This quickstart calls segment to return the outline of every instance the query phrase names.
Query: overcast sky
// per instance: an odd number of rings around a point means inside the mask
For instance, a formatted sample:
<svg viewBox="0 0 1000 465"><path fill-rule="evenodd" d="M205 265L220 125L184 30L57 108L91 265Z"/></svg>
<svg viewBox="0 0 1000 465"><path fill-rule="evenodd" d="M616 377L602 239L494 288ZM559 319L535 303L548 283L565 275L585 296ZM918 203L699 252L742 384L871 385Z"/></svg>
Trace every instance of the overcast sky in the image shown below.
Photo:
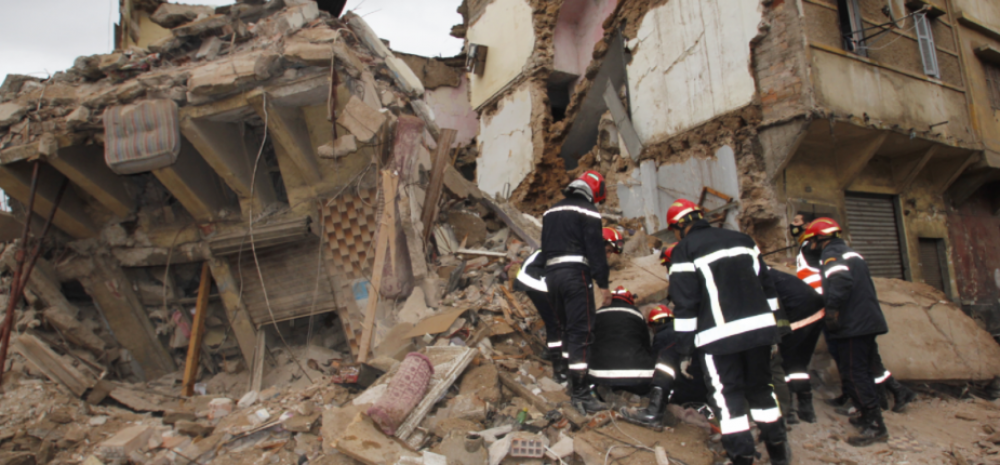
<svg viewBox="0 0 1000 465"><path fill-rule="evenodd" d="M109 53L112 48L112 24L118 20L118 0L0 0L4 10L0 17L0 80L9 73L28 74L43 77L71 67L76 56ZM349 0L347 9L353 9L364 18L381 37L390 41L394 50L428 56L454 56L461 51L462 41L449 36L451 26L461 22L461 16L455 11L462 0ZM230 5L234 0L204 0L185 2L212 5Z"/></svg>

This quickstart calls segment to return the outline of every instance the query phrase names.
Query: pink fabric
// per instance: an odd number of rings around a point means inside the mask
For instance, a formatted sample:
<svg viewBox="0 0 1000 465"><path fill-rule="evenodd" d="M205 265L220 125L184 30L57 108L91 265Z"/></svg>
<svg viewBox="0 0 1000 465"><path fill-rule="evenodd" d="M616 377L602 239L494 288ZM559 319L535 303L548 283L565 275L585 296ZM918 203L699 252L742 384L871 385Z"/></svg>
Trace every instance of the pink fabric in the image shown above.
<svg viewBox="0 0 1000 465"><path fill-rule="evenodd" d="M434 371L431 361L424 355L414 352L410 352L399 366L396 374L389 383L386 391L383 395L367 412L368 416L377 424L384 433L390 436L394 435L398 427L421 400L425 396L429 382Z"/></svg>

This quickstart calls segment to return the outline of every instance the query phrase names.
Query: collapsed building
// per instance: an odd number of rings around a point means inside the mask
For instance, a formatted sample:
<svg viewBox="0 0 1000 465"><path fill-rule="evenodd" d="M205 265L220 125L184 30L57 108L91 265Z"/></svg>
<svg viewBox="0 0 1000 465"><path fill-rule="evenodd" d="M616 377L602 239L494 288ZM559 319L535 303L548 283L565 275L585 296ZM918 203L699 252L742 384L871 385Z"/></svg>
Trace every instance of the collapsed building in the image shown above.
<svg viewBox="0 0 1000 465"><path fill-rule="evenodd" d="M463 32L469 48L482 62L470 79L470 103L480 115L478 184L486 193L508 196L523 209L538 212L558 198L558 187L581 170L595 168L609 176L610 209L626 218L638 220L650 235L664 228L664 214L675 198L701 199L709 209L727 210L726 225L752 234L766 252L791 245L786 226L789 216L801 210L837 219L878 276L931 284L995 329L996 300L1000 293L994 281L996 254L995 182L998 168L995 113L997 106L996 56L1000 11L993 2L970 0L813 0L717 3L679 0L646 2L586 1L470 0L463 3Z"/></svg>
<svg viewBox="0 0 1000 465"><path fill-rule="evenodd" d="M997 164L991 99L999 95L1000 9L975 0L784 0L764 1L465 0L452 35L466 39L466 54L449 59L398 54L342 2L303 0L244 1L218 8L150 0L122 0L114 53L79 58L72 68L44 80L11 75L0 88L0 186L11 199L12 214L0 214L2 288L14 288L25 253L42 240L41 257L15 302L11 356L4 362L4 390L28 405L51 404L37 410L3 400L0 459L33 461L236 462L260 455L322 463L442 463L526 460L643 463L635 437L689 463L709 463L720 453L707 420L691 409L674 412L686 422L665 435L616 422L614 414L587 419L576 414L541 359L540 318L526 299L509 291L520 262L539 245L540 215L570 178L588 168L607 175L610 198L603 215L630 237L624 257L613 261L612 282L636 292L644 304L663 300L668 284L653 250L662 244L665 210L679 196L699 201L723 227L750 232L779 268L788 244L786 217L800 210L838 218L876 273L879 295L893 331L882 339L885 362L901 380L985 383L1000 373L1000 348L988 333L997 330L995 260ZM382 396L410 351L423 354L434 372L422 397L394 434L377 428L365 409ZM983 457L1000 453L995 442L949 435ZM815 449L863 464L875 456L843 452L833 438ZM995 402L948 404L969 417L977 406L997 410ZM829 360L819 358L813 367L831 380ZM511 435L523 410L531 428ZM39 388L31 377L54 381ZM34 239L22 243L25 225Z"/></svg>

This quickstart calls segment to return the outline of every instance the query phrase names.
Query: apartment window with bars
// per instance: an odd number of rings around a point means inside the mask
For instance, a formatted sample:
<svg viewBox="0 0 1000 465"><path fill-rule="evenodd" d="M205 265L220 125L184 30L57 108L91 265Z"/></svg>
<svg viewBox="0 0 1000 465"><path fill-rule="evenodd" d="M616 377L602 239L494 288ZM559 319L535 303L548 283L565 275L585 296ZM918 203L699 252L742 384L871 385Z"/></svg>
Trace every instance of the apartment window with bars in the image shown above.
<svg viewBox="0 0 1000 465"><path fill-rule="evenodd" d="M989 62L983 62L986 78L987 86L989 91L991 106L994 110L1000 110L1000 66Z"/></svg>

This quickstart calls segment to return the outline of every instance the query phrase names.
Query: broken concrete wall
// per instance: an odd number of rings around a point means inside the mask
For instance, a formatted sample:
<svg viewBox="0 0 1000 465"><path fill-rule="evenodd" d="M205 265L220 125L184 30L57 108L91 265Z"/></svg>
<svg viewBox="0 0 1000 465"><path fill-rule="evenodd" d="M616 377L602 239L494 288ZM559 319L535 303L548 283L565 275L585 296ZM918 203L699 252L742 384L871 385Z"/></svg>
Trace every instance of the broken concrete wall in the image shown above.
<svg viewBox="0 0 1000 465"><path fill-rule="evenodd" d="M982 188L968 200L956 208L948 210L948 228L955 272L953 276L958 284L958 296L965 312L979 321L990 332L1000 331L1000 218L994 214L998 207L996 199L1000 198L1000 185L993 183Z"/></svg>
<svg viewBox="0 0 1000 465"><path fill-rule="evenodd" d="M633 170L630 182L620 182L617 187L619 205L624 215L631 218L647 217L647 234L666 228L665 220L667 211L672 203L679 198L685 198L697 201L701 197L703 186L709 186L722 193L736 198L740 196L739 175L734 151L732 147L724 145L716 151L711 158L691 157L680 163L667 163L657 166L655 160L642 160L639 170ZM737 220L738 208L729 212L725 224L729 229L740 230ZM709 210L720 207L727 202L709 194L704 206Z"/></svg>
<svg viewBox="0 0 1000 465"><path fill-rule="evenodd" d="M554 50L553 65L553 71L579 77L583 76L592 59L594 45L603 39L604 33L603 21L614 12L618 2L607 0L565 0L560 9L553 35ZM570 88L576 87L572 84Z"/></svg>
<svg viewBox="0 0 1000 465"><path fill-rule="evenodd" d="M663 140L715 117L749 105L756 95L756 84L750 68L751 57L750 43L757 36L763 8L759 3L739 0L722 0L718 2L703 2L695 0L675 0L649 11L643 19L637 35L638 44L628 70L633 122L640 137L646 143Z"/></svg>
<svg viewBox="0 0 1000 465"><path fill-rule="evenodd" d="M533 124L533 100L540 98L537 91L532 91L536 86L532 83L526 83L504 97L498 102L496 112L490 116L483 116L480 121L479 148L480 155L477 162L477 181L481 190L491 196L498 194L508 196L535 167L535 149L533 134L536 130Z"/></svg>
<svg viewBox="0 0 1000 465"><path fill-rule="evenodd" d="M532 7L527 0L496 0L487 5L482 15L470 25L467 34L467 43L489 46L484 75L470 75L470 100L472 107L477 108L493 96L521 74L522 70L535 49L535 32L533 26Z"/></svg>
<svg viewBox="0 0 1000 465"><path fill-rule="evenodd" d="M479 134L479 117L472 107L469 101L469 77L462 75L458 87L443 86L426 90L424 98L433 111L438 125L443 128L455 129L457 133L456 138L456 145L460 147L468 145Z"/></svg>

